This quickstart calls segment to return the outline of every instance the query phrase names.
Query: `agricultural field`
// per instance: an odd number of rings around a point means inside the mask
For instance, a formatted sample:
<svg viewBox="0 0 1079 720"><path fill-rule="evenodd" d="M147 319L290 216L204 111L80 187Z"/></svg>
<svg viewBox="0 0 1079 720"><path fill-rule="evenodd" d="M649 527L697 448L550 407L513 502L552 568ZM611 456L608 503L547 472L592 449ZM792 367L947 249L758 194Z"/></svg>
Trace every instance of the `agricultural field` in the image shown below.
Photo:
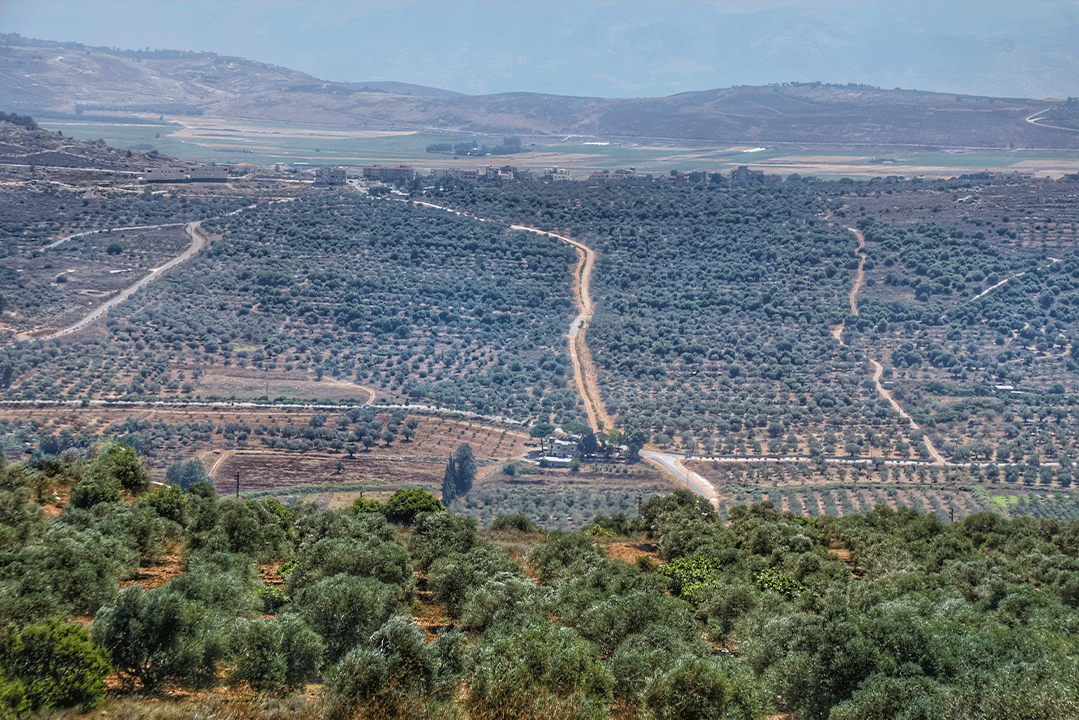
<svg viewBox="0 0 1079 720"><path fill-rule="evenodd" d="M313 408L221 405L183 405L145 406L122 404L60 406L28 404L3 407L0 429L4 452L12 461L24 456L27 448L51 455L70 449L82 453L98 440L117 439L137 449L155 480L164 480L169 465L194 458L199 459L223 492L233 492L236 472L241 474L243 492L287 489L309 485L366 483L393 489L410 484L440 484L447 459L460 444L468 443L480 458L516 458L533 449L534 442L520 427L426 412L354 406Z"/></svg>
<svg viewBox="0 0 1079 720"><path fill-rule="evenodd" d="M831 145L768 143L766 147L687 141L656 141L625 139L601 141L570 137L554 140L549 137L526 138L526 152L482 158L428 153L425 148L437 144L475 143L494 147L503 142L503 136L467 133L381 130L377 131L343 127L203 117L168 116L160 122L154 117L138 123L41 118L41 126L81 140L103 139L110 145L157 152L188 161L265 165L299 163L315 165L338 164L356 167L378 163L409 164L423 168L480 167L484 164L509 164L524 168L564 167L580 179L597 170L634 166L640 174L667 175L672 168L689 171L725 171L749 163L770 173L868 179L886 175L946 177L989 169L1058 175L1074 169L1079 152L1065 149L1049 151L1035 149L942 151L889 146L845 148Z"/></svg>
<svg viewBox="0 0 1079 720"><path fill-rule="evenodd" d="M508 425L480 456L492 464L522 458L531 423L578 424L586 419L565 337L574 312L575 250L552 236L512 229L518 224L582 241L598 255L589 288L595 307L584 338L611 427L661 450L722 458L796 456L807 469L732 469L712 478L725 508L743 501L749 488L801 484L832 486L872 478L897 490L891 504L964 515L986 506L945 495L905 496L903 484L989 484L1065 491L1071 486L1079 431L1075 299L1076 183L980 173L944 180L827 181L801 177L733 182L724 174L697 172L613 183L415 183L410 198L464 211L460 214L359 191L267 182L93 191L14 182L0 218L12 234L3 320L8 342L0 351L0 393L6 402L75 402L97 410L101 401L276 404L334 402L344 407L290 418L213 420L130 420L109 409L81 429L5 414L4 452L76 443L79 432L134 441L157 473L175 462L200 456L226 485L237 470L255 481L252 492L292 487L288 457L313 457L311 486L382 484L389 471L354 459L410 444L399 459L405 484L437 486L440 464L456 444L421 448L423 432L402 440L403 422L462 411ZM19 340L63 325L123 285L115 276L146 273L185 247L184 224L200 220L207 247L181 271L163 275L82 332L54 340ZM565 494L532 500L537 519L577 528L596 507L575 517ZM812 514L864 507L855 498L781 496L777 505ZM475 498L463 510L488 523L502 501ZM409 405L418 412L362 409L365 404ZM934 468L894 464L919 460L951 463ZM604 507L622 507L625 497L605 497Z"/></svg>
<svg viewBox="0 0 1079 720"><path fill-rule="evenodd" d="M592 244L600 254L593 286L600 302L587 336L606 404L620 428L644 427L659 447L691 449L703 455L844 455L867 459L930 458L932 448L958 463L999 458L1041 466L1045 458L1067 486L1076 449L1075 364L1069 349L1079 330L1069 310L1074 234L1070 205L1077 191L1074 182L1002 181L983 175L938 182L824 183L810 180L730 186L724 177L699 174L684 184L587 184L579 188L521 185L478 192L455 187L427 191L438 201L476 214L564 232ZM914 423L898 417L874 382L872 362L878 362L890 395L908 409Z"/></svg>
<svg viewBox="0 0 1079 720"><path fill-rule="evenodd" d="M1079 499L1072 487L1077 448L1074 223L1066 213L1072 184L961 180L888 186L803 180L733 186L723 177L700 174L682 184L639 180L620 185L512 186L441 184L423 198L472 216L341 190L246 197L226 189L201 219L208 245L196 259L152 283L85 331L51 340L14 337L63 320L70 289L115 293L101 272L114 244L143 272L183 245L173 234L120 230L46 250L63 224L21 223L13 256L22 285L4 296L7 344L0 348L0 495L10 510L0 571L0 613L12 626L42 621L78 640L94 688L86 697L108 717L136 717L150 705L187 714L236 712L326 717L361 708L373 717L489 717L504 706L481 689L521 657L537 658L562 691L536 681L532 666L498 691L558 715L635 719L685 699L682 682L713 682L695 698L723 697L726 710L747 717L892 717L896 697L954 705L960 714L1012 717L1031 707L1050 719L1074 716L1075 556ZM658 469L620 453L558 470L545 466L539 444L558 425L582 434L581 447L620 440L673 452L717 488L717 506L681 488ZM555 238L511 228L519 224L573 238L597 252L590 292L595 309L580 328L612 426L589 434L566 339L576 293L588 286L577 253ZM475 476L444 513L439 498L449 456L467 442L475 456ZM46 258L94 270L63 284L49 277ZM401 690L397 662L422 663L414 690ZM126 221L162 214L142 195ZM94 230L98 217L58 214L71 227ZM172 634L132 636L166 617ZM188 487L152 485L192 471Z"/></svg>
<svg viewBox="0 0 1079 720"><path fill-rule="evenodd" d="M39 365L44 346L24 344L6 348L7 362L21 379L7 383L7 399L86 397L204 397L197 382L213 365L265 372L267 381L276 373L299 371L314 379L350 380L373 389L381 397L522 419L537 415L568 421L579 418L563 337L570 313L568 274L575 255L559 241L529 233L513 233L477 221L370 199L348 191L287 203L269 203L202 225L211 238L208 250L183 273L173 273L144 288L138 300L117 306L106 322L106 337L97 332L74 341L78 349L65 355L66 372L60 377Z"/></svg>
<svg viewBox="0 0 1079 720"><path fill-rule="evenodd" d="M666 496L681 486L652 467L645 465L586 465L578 472L537 468L534 464L517 462L505 464L478 480L470 493L454 500L450 507L451 511L471 517L484 529L490 528L493 519L501 516L522 515L541 527L551 530L582 530L598 515L611 517L620 513L636 518L639 503L655 496Z"/></svg>

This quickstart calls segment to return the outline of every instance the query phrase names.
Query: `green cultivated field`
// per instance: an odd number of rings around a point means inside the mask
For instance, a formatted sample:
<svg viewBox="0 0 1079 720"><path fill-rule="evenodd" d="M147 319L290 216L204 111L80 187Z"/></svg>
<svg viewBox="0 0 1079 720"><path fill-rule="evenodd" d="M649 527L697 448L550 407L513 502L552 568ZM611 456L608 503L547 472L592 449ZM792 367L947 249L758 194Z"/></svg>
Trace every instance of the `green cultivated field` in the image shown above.
<svg viewBox="0 0 1079 720"><path fill-rule="evenodd" d="M919 174L919 169L954 168L957 174L991 169L1008 170L1023 162L1055 162L1072 158L1079 164L1079 151L1004 150L963 152L923 151L884 147L779 146L773 143L748 144L766 149L747 153L747 144L694 146L684 141L674 147L628 142L593 143L581 138L523 138L537 145L529 153L466 158L425 152L429 144L474 141L480 145L497 146L503 137L463 133L419 133L377 137L340 137L310 136L315 133L345 133L356 128L243 121L249 132L239 129L237 122L223 121L220 128L201 130L197 138L177 136L182 126L169 122L158 124L126 124L88 120L45 120L41 121L42 127L84 140L104 139L109 145L147 150L154 149L166 155L189 161L256 164L299 163L351 165L405 163L426 167L509 165L534 168L565 166L579 174L595 169L635 166L639 173L666 174L673 169L727 172L731 167L744 164L785 175L791 173L789 168L770 169L760 163L826 158L837 166L834 174L866 178L894 174ZM869 159L891 158L895 163L876 164ZM816 167L814 174L831 175L826 168Z"/></svg>

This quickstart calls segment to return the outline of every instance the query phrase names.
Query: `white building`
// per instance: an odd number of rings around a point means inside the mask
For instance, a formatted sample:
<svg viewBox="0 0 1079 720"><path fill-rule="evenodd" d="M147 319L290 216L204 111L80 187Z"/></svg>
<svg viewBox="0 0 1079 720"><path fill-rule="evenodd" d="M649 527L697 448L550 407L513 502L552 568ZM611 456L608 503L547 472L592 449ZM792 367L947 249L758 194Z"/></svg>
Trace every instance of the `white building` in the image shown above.
<svg viewBox="0 0 1079 720"><path fill-rule="evenodd" d="M182 182L186 180L187 174L185 168L163 167L146 168L143 179L146 182Z"/></svg>

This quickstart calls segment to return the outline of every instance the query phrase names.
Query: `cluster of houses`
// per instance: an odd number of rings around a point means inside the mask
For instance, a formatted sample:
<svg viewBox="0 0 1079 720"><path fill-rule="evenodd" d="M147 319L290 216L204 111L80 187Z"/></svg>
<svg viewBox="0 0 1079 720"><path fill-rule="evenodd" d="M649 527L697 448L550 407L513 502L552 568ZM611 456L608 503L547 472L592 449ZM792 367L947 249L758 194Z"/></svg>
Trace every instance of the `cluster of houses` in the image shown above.
<svg viewBox="0 0 1079 720"><path fill-rule="evenodd" d="M573 179L566 168L548 168L541 170L524 169L511 166L489 166L484 169L449 168L432 170L426 175L409 165L390 167L377 165L361 167L363 180L391 184L414 181L418 178L435 181L450 178L462 181L494 181L549 182L568 181ZM164 166L147 168L142 178L144 182L178 183L183 182L224 182L237 173L227 165L208 164L189 168ZM313 168L302 165L278 166L273 169L279 173L314 173L314 184L327 186L344 185L349 180L346 168L338 166L324 166ZM751 170L746 166L740 166L730 172L730 183L735 184L749 184L781 181L780 176L767 175L763 172ZM587 182L617 182L638 177L636 168L630 167L611 170L604 169L592 172L587 178ZM668 179L674 184L687 183L700 173L686 174L673 171Z"/></svg>
<svg viewBox="0 0 1079 720"><path fill-rule="evenodd" d="M559 429L553 434L541 439L539 449L528 454L530 459L539 463L541 467L556 468L569 468L575 458L586 460L602 455L604 462L620 462L625 460L627 448L623 445L605 444L594 451L595 455L585 453L582 449L581 436L570 434Z"/></svg>
<svg viewBox="0 0 1079 720"><path fill-rule="evenodd" d="M463 181L496 180L519 181L562 181L571 179L568 170L557 168L550 168L540 171L519 168L507 165L498 167L490 166L484 169L473 169L453 168L432 170L426 178L436 180L450 178ZM402 180L411 181L422 175L410 166L384 167L380 165L362 167L362 179L390 183L395 183Z"/></svg>
<svg viewBox="0 0 1079 720"><path fill-rule="evenodd" d="M545 182L568 181L573 179L568 170L560 168L548 168L541 170L523 169L507 165L503 166L489 166L484 169L472 169L454 168L433 170L426 177L431 180L452 179L464 181L538 181ZM375 165L362 167L363 179L389 183L395 183L402 180L411 181L422 175L410 166L386 167ZM746 184L782 181L781 175L767 175L762 171L754 171L745 166L740 166L730 172L731 184ZM615 182L638 177L636 168L630 167L611 170L606 169L592 172L587 178L587 182ZM673 184L688 183L691 176L683 173L674 172L668 177Z"/></svg>

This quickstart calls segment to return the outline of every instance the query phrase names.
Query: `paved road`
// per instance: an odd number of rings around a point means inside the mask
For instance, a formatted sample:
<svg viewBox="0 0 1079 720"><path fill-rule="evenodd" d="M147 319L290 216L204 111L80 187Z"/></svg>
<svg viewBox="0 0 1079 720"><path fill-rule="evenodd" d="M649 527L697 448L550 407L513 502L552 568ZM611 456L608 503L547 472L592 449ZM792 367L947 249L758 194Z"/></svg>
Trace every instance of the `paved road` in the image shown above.
<svg viewBox="0 0 1079 720"><path fill-rule="evenodd" d="M712 505L718 509L718 497L716 489L713 485L696 473L688 470L682 464L682 456L642 450L640 455L673 475L683 482L698 495L710 501Z"/></svg>
<svg viewBox="0 0 1079 720"><path fill-rule="evenodd" d="M1076 128L1052 125L1039 121L1044 120L1040 116L1049 111L1052 108L1047 108L1024 118L1027 122L1040 127L1062 130L1072 132L1079 132Z"/></svg>

